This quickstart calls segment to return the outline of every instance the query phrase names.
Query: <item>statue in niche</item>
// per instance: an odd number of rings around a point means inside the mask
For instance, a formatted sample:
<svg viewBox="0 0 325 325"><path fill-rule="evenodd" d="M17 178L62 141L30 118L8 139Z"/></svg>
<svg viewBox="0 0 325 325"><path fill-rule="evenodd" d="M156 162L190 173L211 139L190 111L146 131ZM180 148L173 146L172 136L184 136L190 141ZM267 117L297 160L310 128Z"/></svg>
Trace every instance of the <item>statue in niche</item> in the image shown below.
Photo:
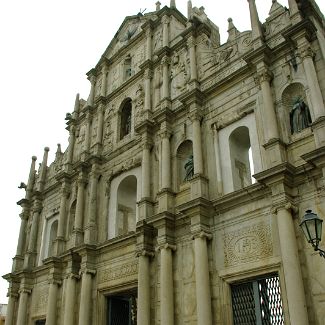
<svg viewBox="0 0 325 325"><path fill-rule="evenodd" d="M291 134L302 132L301 131L306 128L309 127L312 122L310 112L308 107L301 97L298 97L294 99L293 106L290 112L290 120Z"/></svg>
<svg viewBox="0 0 325 325"><path fill-rule="evenodd" d="M159 67L155 70L153 83L154 91L154 106L156 107L160 103L161 97L162 76L162 73L160 67Z"/></svg>
<svg viewBox="0 0 325 325"><path fill-rule="evenodd" d="M138 123L142 121L144 105L144 93L142 85L139 84L136 92L135 111L135 122Z"/></svg>
<svg viewBox="0 0 325 325"><path fill-rule="evenodd" d="M184 166L185 172L186 172L185 174L184 181L188 181L193 178L194 172L194 162L193 155L190 155L187 160Z"/></svg>
<svg viewBox="0 0 325 325"><path fill-rule="evenodd" d="M185 64L182 60L180 60L179 54L175 54L172 61L172 65L170 77L171 79L171 87L172 95L171 93L172 99L176 97L185 90L186 90L186 86L188 79L189 81L188 75Z"/></svg>

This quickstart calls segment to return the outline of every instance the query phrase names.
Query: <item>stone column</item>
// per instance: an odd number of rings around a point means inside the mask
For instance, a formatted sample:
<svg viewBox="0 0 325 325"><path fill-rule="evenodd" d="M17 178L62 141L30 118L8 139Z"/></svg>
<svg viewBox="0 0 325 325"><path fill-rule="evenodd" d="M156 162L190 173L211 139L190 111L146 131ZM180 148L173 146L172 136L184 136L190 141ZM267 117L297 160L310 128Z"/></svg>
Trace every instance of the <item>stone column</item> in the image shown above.
<svg viewBox="0 0 325 325"><path fill-rule="evenodd" d="M75 141L75 128L72 124L69 129L69 142L67 158L67 163L71 164L73 161L73 157Z"/></svg>
<svg viewBox="0 0 325 325"><path fill-rule="evenodd" d="M173 278L172 255L172 251L176 250L176 246L167 244L160 246L161 258L160 281L161 288L160 286L160 294L161 320L161 324L165 324L172 325L174 324L174 293Z"/></svg>
<svg viewBox="0 0 325 325"><path fill-rule="evenodd" d="M259 72L258 70L260 84L262 93L264 107L263 114L263 121L264 125L263 126L265 134L265 139L267 143L272 139L278 139L279 137L275 109L273 101L270 83L272 76L270 72L266 68L262 68Z"/></svg>
<svg viewBox="0 0 325 325"><path fill-rule="evenodd" d="M105 97L106 97L107 78L107 67L105 63L102 68L102 82L100 92L100 96Z"/></svg>
<svg viewBox="0 0 325 325"><path fill-rule="evenodd" d="M80 174L78 180L78 187L77 196L76 209L74 225L74 244L77 245L81 244L82 240L83 226L84 204L84 193L85 181L82 174Z"/></svg>
<svg viewBox="0 0 325 325"><path fill-rule="evenodd" d="M19 303L17 317L17 321L16 325L26 325L27 315L27 309L28 299L31 292L31 290L24 288L23 288L19 290Z"/></svg>
<svg viewBox="0 0 325 325"><path fill-rule="evenodd" d="M191 36L188 40L187 42L189 50L190 60L190 81L197 80L197 70L196 51L196 41L195 37Z"/></svg>
<svg viewBox="0 0 325 325"><path fill-rule="evenodd" d="M16 255L21 256L23 255L23 250L26 238L26 230L29 213L30 212L26 209L24 209L24 210L20 215L21 221L19 235L18 243L16 253Z"/></svg>
<svg viewBox="0 0 325 325"><path fill-rule="evenodd" d="M194 174L203 174L203 166L202 147L201 132L201 128L200 124L201 116L198 112L194 112L191 116L192 125L193 129L193 150L194 170Z"/></svg>
<svg viewBox="0 0 325 325"><path fill-rule="evenodd" d="M289 310L290 324L301 325L309 324L308 319L303 283L298 254L298 251L294 226L292 216L290 211L291 205L290 203L277 209L277 221L279 236L282 259L282 263L284 272L288 306Z"/></svg>
<svg viewBox="0 0 325 325"><path fill-rule="evenodd" d="M150 143L146 142L143 144L142 159L142 198L149 198L150 196L150 151L151 147Z"/></svg>
<svg viewBox="0 0 325 325"><path fill-rule="evenodd" d="M169 85L170 80L169 71L169 67L170 59L166 56L164 56L162 60L163 72L163 99L168 98L169 98L170 94Z"/></svg>
<svg viewBox="0 0 325 325"><path fill-rule="evenodd" d="M171 186L171 174L170 143L170 137L171 133L167 130L163 130L160 134L161 135L162 143L162 153L161 172L162 180L161 185L162 189L170 188Z"/></svg>
<svg viewBox="0 0 325 325"><path fill-rule="evenodd" d="M56 325L57 323L57 303L58 289L60 282L56 280L52 279L50 282L49 290L47 307L46 318L46 325Z"/></svg>
<svg viewBox="0 0 325 325"><path fill-rule="evenodd" d="M9 288L8 299L7 312L6 314L5 325L15 325L14 322L14 313L16 309L17 298L17 294L14 294L10 292L10 290Z"/></svg>
<svg viewBox="0 0 325 325"><path fill-rule="evenodd" d="M198 234L194 236L195 263L196 294L197 308L197 325L212 325L211 293L210 292L209 267L208 258L207 239L211 239L211 235L206 233L202 231Z"/></svg>
<svg viewBox="0 0 325 325"><path fill-rule="evenodd" d="M102 144L103 134L104 116L104 105L102 104L100 104L98 108L98 125L97 132L96 143L101 144Z"/></svg>
<svg viewBox="0 0 325 325"><path fill-rule="evenodd" d="M82 272L81 289L80 299L79 314L79 321L78 325L88 325L92 322L90 320L92 305L92 278L96 273L96 271L88 269L84 269Z"/></svg>
<svg viewBox="0 0 325 325"><path fill-rule="evenodd" d="M69 194L69 190L67 184L64 182L61 187L61 197L59 214L58 227L57 235L56 242L57 240L56 247L56 254L58 255L63 252L64 246L65 235L65 231L67 224L66 220L67 216L66 209L67 202L67 198Z"/></svg>
<svg viewBox="0 0 325 325"><path fill-rule="evenodd" d="M87 100L87 105L92 107L94 104L95 88L95 84L96 80L95 75L94 77L93 75L89 77L89 80L91 84L91 87L89 96Z"/></svg>
<svg viewBox="0 0 325 325"><path fill-rule="evenodd" d="M148 252L144 250L137 254L139 260L138 269L138 299L137 322L138 324L147 325L151 325L150 318L150 307L151 303L150 296L150 265L149 267L150 259L149 261L151 255L153 254Z"/></svg>
<svg viewBox="0 0 325 325"><path fill-rule="evenodd" d="M150 28L151 27L149 27L146 32L146 60L151 60L152 58L152 32Z"/></svg>
<svg viewBox="0 0 325 325"><path fill-rule="evenodd" d="M88 112L86 116L87 123L86 127L85 138L85 144L84 151L89 152L90 146L91 129L91 125L92 117L90 113Z"/></svg>
<svg viewBox="0 0 325 325"><path fill-rule="evenodd" d="M63 325L69 325L74 324L74 315L76 296L75 298L76 291L76 277L74 274L70 274L66 279L65 298L64 310Z"/></svg>
<svg viewBox="0 0 325 325"><path fill-rule="evenodd" d="M217 182L217 186L218 194L221 195L223 194L223 189L222 172L220 156L220 152L219 139L217 125L215 124L214 123L212 127L213 133L213 137L215 153L216 165Z"/></svg>
<svg viewBox="0 0 325 325"><path fill-rule="evenodd" d="M144 105L145 111L151 111L151 83L152 73L150 69L148 69L150 68L146 69L144 76L144 82L145 100Z"/></svg>
<svg viewBox="0 0 325 325"><path fill-rule="evenodd" d="M309 45L305 45L300 51L301 56L303 61L303 64L308 85L310 93L311 103L312 101L312 107L314 115L314 121L321 117L325 115L325 111L324 102L319 84L314 64L313 59L314 53Z"/></svg>
<svg viewBox="0 0 325 325"><path fill-rule="evenodd" d="M170 18L168 16L164 16L162 17L163 29L163 47L168 47L169 45L169 26Z"/></svg>
<svg viewBox="0 0 325 325"><path fill-rule="evenodd" d="M87 223L85 229L85 243L89 244L93 244L96 242L97 232L97 226L96 222L97 212L97 193L98 173L97 175L98 165L95 163L93 163L89 177L90 194L89 199L87 215Z"/></svg>

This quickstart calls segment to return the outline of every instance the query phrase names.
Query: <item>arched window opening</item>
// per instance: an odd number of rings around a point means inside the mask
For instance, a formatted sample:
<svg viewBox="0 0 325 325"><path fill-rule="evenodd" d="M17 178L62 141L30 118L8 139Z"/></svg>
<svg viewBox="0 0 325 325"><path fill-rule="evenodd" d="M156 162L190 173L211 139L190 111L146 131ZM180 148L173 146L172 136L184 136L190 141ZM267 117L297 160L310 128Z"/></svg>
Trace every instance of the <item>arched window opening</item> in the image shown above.
<svg viewBox="0 0 325 325"><path fill-rule="evenodd" d="M250 162L249 154L250 146L251 148L249 133L249 128L242 126L234 130L231 134L229 138L230 153L231 161L231 166L233 182L234 190L238 190L243 188L252 184L252 173L253 167L252 158Z"/></svg>
<svg viewBox="0 0 325 325"><path fill-rule="evenodd" d="M55 220L52 224L50 229L49 244L48 248L48 252L47 256L53 256L54 252L55 242L57 236L58 224L58 220Z"/></svg>
<svg viewBox="0 0 325 325"><path fill-rule="evenodd" d="M117 204L116 211L117 209L116 222L116 234L119 236L127 233L131 231L135 231L136 225L136 212L137 190L137 179L134 175L130 175L123 179L119 185L117 193Z"/></svg>
<svg viewBox="0 0 325 325"><path fill-rule="evenodd" d="M183 142L182 142L178 148L177 151L177 173L178 177L177 178L177 184L179 185L190 180L193 177L194 173L193 149L192 141L188 140L187 140Z"/></svg>
<svg viewBox="0 0 325 325"><path fill-rule="evenodd" d="M131 128L132 108L132 103L131 99L127 99L123 106L121 110L120 122L120 138L121 140L127 135L131 133Z"/></svg>

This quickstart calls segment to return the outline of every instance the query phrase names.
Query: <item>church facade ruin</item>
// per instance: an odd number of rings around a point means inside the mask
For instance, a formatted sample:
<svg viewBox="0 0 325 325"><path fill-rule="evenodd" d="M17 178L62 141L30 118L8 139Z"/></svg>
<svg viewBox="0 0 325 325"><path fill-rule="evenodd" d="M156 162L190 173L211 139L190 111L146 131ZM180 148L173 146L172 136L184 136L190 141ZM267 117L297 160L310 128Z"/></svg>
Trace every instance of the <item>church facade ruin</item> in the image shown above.
<svg viewBox="0 0 325 325"><path fill-rule="evenodd" d="M36 157L33 157L25 196L18 204L22 207L20 235L11 273L4 276L9 283L6 325L136 325L289 324L296 325L325 324L325 264L304 239L299 224L306 210L311 209L321 217L325 218L325 20L314 0L288 0L288 8L270 0L269 17L261 24L254 0L248 0L247 11L251 18L251 30L240 32L229 18L228 39L222 45L218 28L208 17L203 7L197 8L189 0L187 17L178 10L174 1L161 8L159 1L155 11L126 18L95 67L87 73L92 87L87 101L76 96L74 111L66 115L69 144L64 152L58 147L54 162L47 164L48 150L46 147L40 169L35 171Z"/></svg>

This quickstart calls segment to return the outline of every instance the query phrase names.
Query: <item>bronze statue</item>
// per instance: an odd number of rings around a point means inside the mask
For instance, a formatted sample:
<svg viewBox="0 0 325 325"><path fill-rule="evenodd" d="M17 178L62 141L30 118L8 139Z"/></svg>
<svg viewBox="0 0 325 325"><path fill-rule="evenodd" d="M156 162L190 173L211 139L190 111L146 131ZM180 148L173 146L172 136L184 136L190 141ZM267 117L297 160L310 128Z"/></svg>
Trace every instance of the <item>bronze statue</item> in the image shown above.
<svg viewBox="0 0 325 325"><path fill-rule="evenodd" d="M310 112L308 107L301 97L297 97L294 101L293 106L290 113L290 118L291 134L297 133L308 127L309 127L312 122Z"/></svg>
<svg viewBox="0 0 325 325"><path fill-rule="evenodd" d="M186 172L185 176L184 181L188 181L193 177L194 173L194 164L193 155L190 155L186 162L184 166L184 168Z"/></svg>

